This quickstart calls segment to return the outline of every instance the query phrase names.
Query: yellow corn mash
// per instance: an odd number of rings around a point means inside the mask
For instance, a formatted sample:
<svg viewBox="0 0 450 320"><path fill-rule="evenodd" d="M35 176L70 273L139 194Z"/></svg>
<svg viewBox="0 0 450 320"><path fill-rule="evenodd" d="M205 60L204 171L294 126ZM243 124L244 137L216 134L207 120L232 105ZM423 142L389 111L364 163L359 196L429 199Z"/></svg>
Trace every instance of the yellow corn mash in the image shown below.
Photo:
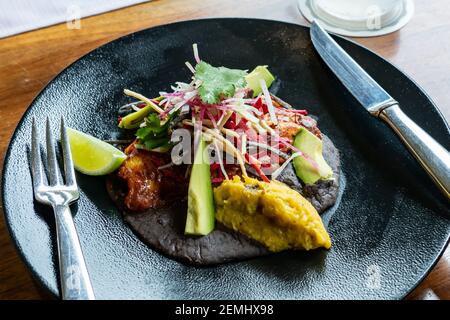
<svg viewBox="0 0 450 320"><path fill-rule="evenodd" d="M216 207L216 219L227 227L239 232L263 244L271 251L277 252L288 249L303 249L308 250L323 247L327 249L331 247L331 241L319 215L311 203L297 192L281 182L275 181L268 183L247 177L242 179L236 176L231 180L226 180L219 186L214 189L214 195Z"/></svg>

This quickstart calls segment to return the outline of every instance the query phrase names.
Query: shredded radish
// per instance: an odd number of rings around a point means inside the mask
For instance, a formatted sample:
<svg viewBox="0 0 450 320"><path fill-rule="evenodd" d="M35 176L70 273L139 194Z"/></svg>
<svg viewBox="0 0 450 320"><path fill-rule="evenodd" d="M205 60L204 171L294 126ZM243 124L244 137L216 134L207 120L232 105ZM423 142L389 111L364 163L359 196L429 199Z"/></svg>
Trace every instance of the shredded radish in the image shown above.
<svg viewBox="0 0 450 320"><path fill-rule="evenodd" d="M179 90L188 90L192 89L192 86L190 84L183 82L176 82L177 86Z"/></svg>
<svg viewBox="0 0 450 320"><path fill-rule="evenodd" d="M198 92L197 90L193 90L189 92L186 92L184 95L184 99L189 100L190 100L195 97L197 96Z"/></svg>
<svg viewBox="0 0 450 320"><path fill-rule="evenodd" d="M131 105L132 110L137 111L141 110L141 108L139 108L136 104L132 104L134 105Z"/></svg>
<svg viewBox="0 0 450 320"><path fill-rule="evenodd" d="M279 136L276 138L278 138L280 142L289 148L296 152L302 152L297 148L293 146L293 145L288 142L286 138L283 138Z"/></svg>
<svg viewBox="0 0 450 320"><path fill-rule="evenodd" d="M264 80L262 79L261 78L260 83L261 87L264 97L269 112L270 118L273 124L278 124L277 117L276 119L275 109L273 105L271 97L266 84Z"/></svg>
<svg viewBox="0 0 450 320"><path fill-rule="evenodd" d="M196 80L193 82L193 86L196 88L198 88L202 83L202 81L200 80Z"/></svg>
<svg viewBox="0 0 450 320"><path fill-rule="evenodd" d="M234 97L240 99L244 98L244 96L246 96L248 92L248 89L246 88L237 88L235 92L235 93Z"/></svg>
<svg viewBox="0 0 450 320"><path fill-rule="evenodd" d="M229 180L229 178L224 166L220 151L216 141L213 142L213 143L215 147L215 151L216 150L219 163L221 171L224 176L226 180Z"/></svg>
<svg viewBox="0 0 450 320"><path fill-rule="evenodd" d="M247 153L246 149L247 141L247 135L245 134L243 134L241 140L241 153L245 155Z"/></svg>
<svg viewBox="0 0 450 320"><path fill-rule="evenodd" d="M243 108L239 106L231 105L233 106L228 105L232 108L234 108L234 111L238 113L247 120L254 123L259 123L259 119Z"/></svg>
<svg viewBox="0 0 450 320"><path fill-rule="evenodd" d="M186 60L185 64L192 73L195 74L195 70L193 66L187 61Z"/></svg>
<svg viewBox="0 0 450 320"><path fill-rule="evenodd" d="M219 121L218 123L218 127L221 128L225 125L224 124L229 120L229 118L232 116L233 112L228 110L227 111L223 113L223 115Z"/></svg>
<svg viewBox="0 0 450 320"><path fill-rule="evenodd" d="M301 152L295 152L297 153L293 153L280 167L272 173L271 178L273 180L275 180L282 172L290 162L291 161L295 158L303 155Z"/></svg>
<svg viewBox="0 0 450 320"><path fill-rule="evenodd" d="M219 133L218 133L211 129L207 129L206 132L208 133L212 136L217 139L222 143L223 143L225 147L224 150L227 151L227 146L231 153L231 154L235 156L240 166L243 176L247 176L247 175L244 162L244 158L240 152L230 141L226 139Z"/></svg>
<svg viewBox="0 0 450 320"><path fill-rule="evenodd" d="M171 93L166 93L162 95L163 97L170 98L179 97L183 95L185 93L181 92L173 92Z"/></svg>
<svg viewBox="0 0 450 320"><path fill-rule="evenodd" d="M218 105L216 106L215 107L215 108L221 111L227 111L234 112L234 110L231 106L227 105Z"/></svg>
<svg viewBox="0 0 450 320"><path fill-rule="evenodd" d="M200 63L201 61L199 57L198 47L196 43L194 43L193 46L194 57L197 63Z"/></svg>
<svg viewBox="0 0 450 320"><path fill-rule="evenodd" d="M175 113L176 112L181 108L188 104L197 94L196 90L195 90L185 94L183 98L177 99L182 101L177 102L173 107L165 110L166 113L171 114ZM171 103L174 103L175 98L172 101L171 99Z"/></svg>
<svg viewBox="0 0 450 320"><path fill-rule="evenodd" d="M287 109L275 108L275 112L278 114L287 115L293 115L300 116L298 115L305 116L309 113L305 110Z"/></svg>
<svg viewBox="0 0 450 320"><path fill-rule="evenodd" d="M280 139L280 142L290 148L297 153L298 153L308 161L312 165L315 170L318 170L318 166L316 162L307 155L303 153L303 152L286 141L286 139Z"/></svg>
<svg viewBox="0 0 450 320"><path fill-rule="evenodd" d="M181 101L183 102L180 102L173 107L168 113L168 114L172 114L176 112L185 105L186 105L186 101Z"/></svg>
<svg viewBox="0 0 450 320"><path fill-rule="evenodd" d="M214 117L209 110L206 110L206 113L209 118L210 119L212 123L214 128L217 129L218 129L218 127L215 119L214 118Z"/></svg>
<svg viewBox="0 0 450 320"><path fill-rule="evenodd" d="M234 98L229 98L222 101L224 103L240 102L248 104L254 104L256 101L257 100L252 98L250 99L240 98L232 97Z"/></svg>
<svg viewBox="0 0 450 320"><path fill-rule="evenodd" d="M120 111L129 111L130 108L134 110L133 106L136 106L142 103L145 103L142 101L134 101L136 102L129 103L120 107L119 110Z"/></svg>
<svg viewBox="0 0 450 320"><path fill-rule="evenodd" d="M272 135L276 135L276 133L262 118L260 121L260 125L265 129Z"/></svg>
<svg viewBox="0 0 450 320"><path fill-rule="evenodd" d="M244 105L245 107L249 109L258 116L262 116L263 114L264 113L254 107L249 105Z"/></svg>
<svg viewBox="0 0 450 320"><path fill-rule="evenodd" d="M242 121L242 117L239 113L235 113L235 125L237 125Z"/></svg>
<svg viewBox="0 0 450 320"><path fill-rule="evenodd" d="M221 115L218 120L217 122L219 127L220 123L221 124L226 114L226 112L224 111L219 110L219 111L221 114Z"/></svg>
<svg viewBox="0 0 450 320"><path fill-rule="evenodd" d="M267 132L264 128L259 125L259 123L251 123L251 124L256 131L260 134L265 134Z"/></svg>
<svg viewBox="0 0 450 320"><path fill-rule="evenodd" d="M181 107L180 115L184 115L188 113L189 113L189 109L190 109L189 105L183 105L182 109Z"/></svg>
<svg viewBox="0 0 450 320"><path fill-rule="evenodd" d="M251 146L257 147L259 148L263 148L272 152L285 159L289 159L289 155L283 152L278 149L273 147L266 144L260 143L254 141L250 141L247 143Z"/></svg>
<svg viewBox="0 0 450 320"><path fill-rule="evenodd" d="M159 106L163 106L164 104L168 102L168 98L165 98L161 100L158 104Z"/></svg>
<svg viewBox="0 0 450 320"><path fill-rule="evenodd" d="M131 96L146 103L147 104L153 109L159 113L163 113L165 111L163 110L149 99L142 95L133 91L126 89L125 88L124 92L126 95Z"/></svg>
<svg viewBox="0 0 450 320"><path fill-rule="evenodd" d="M240 135L235 131L229 129L223 128L219 129L226 135L236 138L240 138Z"/></svg>

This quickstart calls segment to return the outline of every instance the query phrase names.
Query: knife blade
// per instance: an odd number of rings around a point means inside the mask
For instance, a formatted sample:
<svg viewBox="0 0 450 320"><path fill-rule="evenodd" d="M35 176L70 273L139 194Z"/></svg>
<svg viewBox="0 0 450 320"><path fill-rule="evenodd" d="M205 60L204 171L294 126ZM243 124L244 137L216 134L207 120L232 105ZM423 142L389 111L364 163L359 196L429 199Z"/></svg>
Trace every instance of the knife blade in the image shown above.
<svg viewBox="0 0 450 320"><path fill-rule="evenodd" d="M343 84L368 112L386 122L400 138L405 145L422 166L445 196L450 200L450 153L406 115L401 109L397 101L393 98L359 65L358 65L315 20L311 26L310 33L311 39L314 46L320 56Z"/></svg>
<svg viewBox="0 0 450 320"><path fill-rule="evenodd" d="M317 22L313 22L310 33L313 44L319 54L330 68L344 85L361 104L372 114L378 115L380 110L386 107L397 103L380 85L345 52Z"/></svg>

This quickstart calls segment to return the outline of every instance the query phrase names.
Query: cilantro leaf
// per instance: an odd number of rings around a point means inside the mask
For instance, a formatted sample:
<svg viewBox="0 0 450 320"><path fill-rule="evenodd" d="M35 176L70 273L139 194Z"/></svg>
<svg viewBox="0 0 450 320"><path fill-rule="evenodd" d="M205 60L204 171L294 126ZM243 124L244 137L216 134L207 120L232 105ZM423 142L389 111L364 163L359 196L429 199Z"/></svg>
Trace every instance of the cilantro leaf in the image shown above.
<svg viewBox="0 0 450 320"><path fill-rule="evenodd" d="M139 128L136 133L140 145L144 146L148 150L163 146L168 146L170 143L170 137L169 130L173 119L175 114L170 115L166 122L162 126L159 115L156 113L150 113L148 117L144 119L146 126Z"/></svg>
<svg viewBox="0 0 450 320"><path fill-rule="evenodd" d="M245 77L248 71L235 69L231 69L224 67L214 67L203 61L202 61L195 66L195 77L197 80L201 80L202 83L199 88L199 94L203 102L211 104L218 102L221 97L230 97L234 95L236 88L245 87L246 83Z"/></svg>
<svg viewBox="0 0 450 320"><path fill-rule="evenodd" d="M144 141L143 145L146 149L150 150L154 149L158 147L169 147L170 145L170 137L161 137L163 138L148 139Z"/></svg>

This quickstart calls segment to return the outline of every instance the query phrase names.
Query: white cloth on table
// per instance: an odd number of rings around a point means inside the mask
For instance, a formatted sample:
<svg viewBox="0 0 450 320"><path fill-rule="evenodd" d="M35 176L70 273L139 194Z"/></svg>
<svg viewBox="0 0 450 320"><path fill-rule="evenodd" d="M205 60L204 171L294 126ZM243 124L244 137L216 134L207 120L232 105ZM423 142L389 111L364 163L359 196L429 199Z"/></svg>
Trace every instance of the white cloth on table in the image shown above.
<svg viewBox="0 0 450 320"><path fill-rule="evenodd" d="M67 27L74 29L82 27L78 19L89 16L144 2L148 2L150 0L0 0L0 38L1 38L63 22L67 23Z"/></svg>

